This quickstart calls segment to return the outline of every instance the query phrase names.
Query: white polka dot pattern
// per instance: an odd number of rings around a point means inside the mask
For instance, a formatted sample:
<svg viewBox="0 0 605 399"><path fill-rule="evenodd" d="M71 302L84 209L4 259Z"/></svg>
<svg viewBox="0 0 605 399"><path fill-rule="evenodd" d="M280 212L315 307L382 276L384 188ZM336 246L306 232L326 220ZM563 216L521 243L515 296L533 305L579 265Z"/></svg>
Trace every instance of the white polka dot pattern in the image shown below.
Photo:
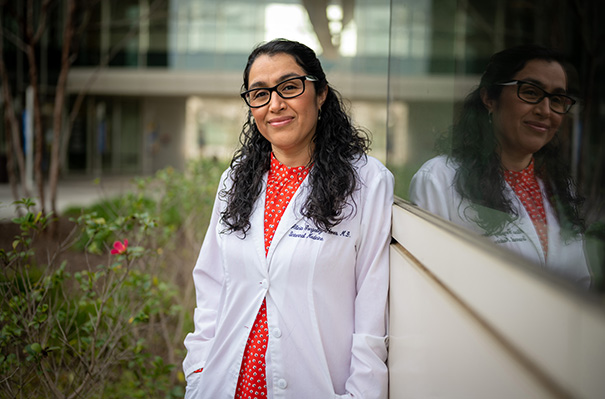
<svg viewBox="0 0 605 399"><path fill-rule="evenodd" d="M548 251L548 236L547 221L543 204L542 194L534 172L534 162L532 158L529 166L520 172L505 170L504 175L506 181L512 188L528 213L538 234L545 257L546 258Z"/></svg>
<svg viewBox="0 0 605 399"><path fill-rule="evenodd" d="M235 398L247 399L266 398L267 392L265 370L266 370L265 357L268 341L266 307L266 301L264 299L249 336L244 353L236 390Z"/></svg>
<svg viewBox="0 0 605 399"><path fill-rule="evenodd" d="M262 304L250 333L243 356L235 395L235 399L254 399L267 397L265 356L268 343L268 328L265 299ZM265 250L266 254L268 253L275 231L291 198L307 175L309 170L307 167L299 167L289 168L279 163L271 153L271 165L268 177L266 193L264 228Z"/></svg>

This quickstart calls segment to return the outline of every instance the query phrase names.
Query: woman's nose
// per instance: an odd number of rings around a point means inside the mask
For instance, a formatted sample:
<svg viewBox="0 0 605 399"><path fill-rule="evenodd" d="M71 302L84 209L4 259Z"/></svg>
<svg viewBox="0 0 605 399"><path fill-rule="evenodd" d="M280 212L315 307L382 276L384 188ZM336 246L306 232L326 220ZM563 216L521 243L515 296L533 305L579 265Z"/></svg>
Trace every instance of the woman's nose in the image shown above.
<svg viewBox="0 0 605 399"><path fill-rule="evenodd" d="M269 109L274 112L282 109L285 108L285 101L276 91L271 93L271 96L269 104Z"/></svg>
<svg viewBox="0 0 605 399"><path fill-rule="evenodd" d="M540 114L541 115L547 116L549 115L551 111L550 104L550 100L548 97L544 97L540 102L536 104L534 109L536 113Z"/></svg>

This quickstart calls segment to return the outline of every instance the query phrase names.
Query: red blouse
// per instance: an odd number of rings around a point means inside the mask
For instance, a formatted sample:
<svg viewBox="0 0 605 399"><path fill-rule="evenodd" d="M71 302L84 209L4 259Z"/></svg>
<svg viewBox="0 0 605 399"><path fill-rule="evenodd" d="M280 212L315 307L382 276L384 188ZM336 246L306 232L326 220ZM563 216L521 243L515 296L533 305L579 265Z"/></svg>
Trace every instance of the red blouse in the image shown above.
<svg viewBox="0 0 605 399"><path fill-rule="evenodd" d="M531 163L526 168L519 172L507 170L504 171L504 177L506 181L513 189L515 193L520 200L529 215L538 234L545 257L546 258L548 251L548 234L547 223L541 190L534 173L534 161L532 157Z"/></svg>

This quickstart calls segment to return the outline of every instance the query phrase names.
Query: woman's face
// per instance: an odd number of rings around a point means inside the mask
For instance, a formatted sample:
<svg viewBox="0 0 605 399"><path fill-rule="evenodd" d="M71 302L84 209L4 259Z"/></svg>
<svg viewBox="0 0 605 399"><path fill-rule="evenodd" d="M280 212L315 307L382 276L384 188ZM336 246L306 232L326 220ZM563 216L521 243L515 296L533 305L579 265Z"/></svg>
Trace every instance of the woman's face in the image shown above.
<svg viewBox="0 0 605 399"><path fill-rule="evenodd" d="M251 108L252 115L261 134L271 143L273 152L278 160L289 167L306 165L309 161L312 153L312 142L316 129L318 117L318 111L325 100L327 91L317 95L313 82L306 81L304 94L290 99L283 99L276 92L272 92L270 102L266 105L259 108ZM260 87L272 87L286 79L307 74L289 54L282 53L273 55L260 55L253 63L250 69L248 79L249 85L248 89Z"/></svg>
<svg viewBox="0 0 605 399"><path fill-rule="evenodd" d="M508 170L521 170L529 164L532 156L553 138L563 119L563 115L553 112L549 106L550 98L545 98L537 104L526 103L517 96L517 85L503 86L500 96L496 101L483 96L483 102L492 114L492 122L495 134L500 145L502 163ZM559 63L540 60L531 60L510 80L521 80L534 83L549 93L565 93L567 85L565 72Z"/></svg>

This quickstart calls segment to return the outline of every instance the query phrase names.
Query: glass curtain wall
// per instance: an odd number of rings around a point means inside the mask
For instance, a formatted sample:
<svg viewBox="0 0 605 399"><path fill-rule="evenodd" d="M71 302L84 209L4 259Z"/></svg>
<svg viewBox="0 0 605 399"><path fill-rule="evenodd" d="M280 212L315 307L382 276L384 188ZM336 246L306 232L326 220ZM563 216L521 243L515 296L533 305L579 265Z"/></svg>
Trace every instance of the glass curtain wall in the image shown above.
<svg viewBox="0 0 605 399"><path fill-rule="evenodd" d="M604 205L605 171L605 147L603 110L605 103L605 71L602 42L605 37L605 29L597 16L605 15L605 3L595 0L579 2L568 0L542 0L530 2L513 2L502 0L392 0L389 70L388 139L388 165L396 176L396 194L403 199L409 199L409 188L412 177L423 163L437 155L435 141L456 122L465 96L476 86L492 54L512 46L534 43L553 48L562 53L570 62L566 67L568 91L578 102L564 120L557 134L562 150L561 157L567 165L581 192L586 198L582 212L586 227L582 248L587 258L592 281L591 287L602 292L604 288L605 253L603 243L605 236L605 209ZM569 263L581 262L578 258Z"/></svg>
<svg viewBox="0 0 605 399"><path fill-rule="evenodd" d="M168 14L169 0L107 0L99 2L93 2L91 6L79 8L77 23L85 27L79 34L79 40L78 55L74 62L74 66L89 67L103 66L132 68L161 67L166 67L168 50L167 44Z"/></svg>
<svg viewBox="0 0 605 399"><path fill-rule="evenodd" d="M199 155L224 157L233 152L246 111L238 94L242 82L241 77L249 53L259 43L277 38L285 38L302 42L315 50L321 60L329 82L349 101L354 122L367 128L374 138L373 154L384 162L386 158L386 114L390 0L348 0L343 1L295 0L269 1L263 0L249 1L182 0L170 2L168 30L168 65L171 70L206 73L220 78L230 75L224 82L231 82L232 97L208 96L200 86L200 95L189 98L187 122L188 129L186 141L193 156ZM227 111L232 118L224 118Z"/></svg>
<svg viewBox="0 0 605 399"><path fill-rule="evenodd" d="M371 132L374 140L373 155L386 162L386 114L390 1L351 0L329 1L325 0L237 1L203 0L107 0L87 10L88 25L80 38L81 47L74 69L107 65L102 71L109 81L125 71L142 70L146 73L161 72L148 83L161 86L174 77L178 80L190 76L196 94L188 90L150 97L127 93L140 107L125 107L119 100L121 93L104 90L100 96L89 96L90 109L80 113L84 119L77 125L82 129L74 134L74 143L70 144L69 166L87 171L110 170L117 172L127 162L129 171L133 171L133 165L142 165L145 173L167 166L182 167L184 160L203 156L229 158L237 145L239 132L247 111L239 95L241 76L249 53L259 43L281 37L299 41L311 47L318 53L330 82L349 102L353 119ZM123 119L129 115L139 123L128 128L137 131L128 138L139 141L128 143L130 162L115 161L126 156L116 135L125 128L124 123L109 120L110 113ZM155 137L169 144L142 155L144 161L136 160L135 152L147 148L146 137ZM204 81L221 82L225 87L218 90L199 83ZM181 101L184 105L183 110L165 111ZM181 112L185 115L182 121L176 119ZM173 128L185 124L183 131ZM171 106L161 106L164 100Z"/></svg>

